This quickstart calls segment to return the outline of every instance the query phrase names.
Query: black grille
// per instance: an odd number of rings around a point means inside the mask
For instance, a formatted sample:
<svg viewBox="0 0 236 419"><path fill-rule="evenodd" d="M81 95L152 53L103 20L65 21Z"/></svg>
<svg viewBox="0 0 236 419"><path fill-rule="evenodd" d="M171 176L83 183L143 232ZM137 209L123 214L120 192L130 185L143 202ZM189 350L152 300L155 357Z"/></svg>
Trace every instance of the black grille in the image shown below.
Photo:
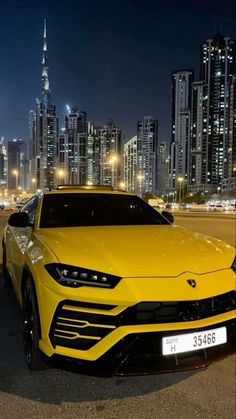
<svg viewBox="0 0 236 419"><path fill-rule="evenodd" d="M93 311L101 310L110 312L116 306L103 305L86 303L82 305L80 302L71 301L65 301L59 304L53 319L50 331L50 339L53 346L60 346L77 349L86 350L93 346L119 326L127 325L150 324L181 322L198 320L210 317L236 309L236 292L232 291L227 293L201 300L169 302L142 302L133 306L128 308L118 315L102 314ZM82 307L87 309L91 309L92 312L83 312Z"/></svg>
<svg viewBox="0 0 236 419"><path fill-rule="evenodd" d="M169 302L143 302L131 307L124 312L122 324L128 325L135 324L146 324L161 323L180 322L198 320L210 317L236 309L236 295L235 290L227 293L205 299L200 300Z"/></svg>

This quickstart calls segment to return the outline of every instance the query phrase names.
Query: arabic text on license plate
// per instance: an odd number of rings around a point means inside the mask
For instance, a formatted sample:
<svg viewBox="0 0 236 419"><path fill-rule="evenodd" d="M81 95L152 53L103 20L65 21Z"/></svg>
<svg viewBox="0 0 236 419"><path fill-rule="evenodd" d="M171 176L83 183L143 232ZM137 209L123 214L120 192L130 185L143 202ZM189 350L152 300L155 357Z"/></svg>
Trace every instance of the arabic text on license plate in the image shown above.
<svg viewBox="0 0 236 419"><path fill-rule="evenodd" d="M163 355L168 355L198 350L226 343L227 341L227 334L226 327L221 327L219 328L213 329L199 332L182 334L162 338L162 351Z"/></svg>

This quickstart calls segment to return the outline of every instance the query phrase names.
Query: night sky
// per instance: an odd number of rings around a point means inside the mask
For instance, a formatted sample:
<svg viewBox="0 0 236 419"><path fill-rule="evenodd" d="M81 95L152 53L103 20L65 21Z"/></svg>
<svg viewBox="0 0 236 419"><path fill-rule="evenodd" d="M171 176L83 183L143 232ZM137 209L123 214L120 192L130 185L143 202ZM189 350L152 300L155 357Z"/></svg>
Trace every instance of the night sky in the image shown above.
<svg viewBox="0 0 236 419"><path fill-rule="evenodd" d="M49 76L52 101L56 106L62 128L66 104L77 105L88 113L88 119L96 124L105 124L111 116L125 133L127 141L136 133L136 121L144 115L152 115L160 121L160 141L169 141L170 135L171 89L171 72L177 69L194 68L198 77L200 50L200 43L211 37L216 29L220 28L223 35L236 39L236 0L202 0L192 3L187 1L129 0L124 1L86 0L62 0L40 1L8 0L1 2L0 33L0 55L1 59L0 80L0 136L10 140L15 137L28 139L28 111L35 108L35 98L40 98L41 86L41 66L43 39L43 19L47 18Z"/></svg>

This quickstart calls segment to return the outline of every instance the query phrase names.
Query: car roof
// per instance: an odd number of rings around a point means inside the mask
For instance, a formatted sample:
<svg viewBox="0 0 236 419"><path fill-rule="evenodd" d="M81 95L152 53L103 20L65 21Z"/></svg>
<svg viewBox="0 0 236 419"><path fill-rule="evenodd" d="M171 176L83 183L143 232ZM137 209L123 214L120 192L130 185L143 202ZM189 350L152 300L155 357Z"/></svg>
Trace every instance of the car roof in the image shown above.
<svg viewBox="0 0 236 419"><path fill-rule="evenodd" d="M113 187L109 186L93 185L58 185L58 187L54 189L46 189L41 192L44 194L55 194L74 193L98 193L105 194L103 193L110 194L119 194L123 195L123 194L127 195L127 191L121 190L114 190ZM128 195L135 195L129 193Z"/></svg>

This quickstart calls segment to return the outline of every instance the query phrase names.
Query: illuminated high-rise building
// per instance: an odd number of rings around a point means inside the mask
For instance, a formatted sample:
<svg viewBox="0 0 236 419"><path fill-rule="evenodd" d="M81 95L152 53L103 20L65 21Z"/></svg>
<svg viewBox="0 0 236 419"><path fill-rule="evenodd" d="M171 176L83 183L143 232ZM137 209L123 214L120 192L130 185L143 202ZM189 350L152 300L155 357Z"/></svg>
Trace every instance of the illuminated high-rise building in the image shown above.
<svg viewBox="0 0 236 419"><path fill-rule="evenodd" d="M169 173L169 161L170 163L169 148L166 142L161 142L158 147L158 160L157 181L157 185L158 195L161 196L166 194L169 189L170 178Z"/></svg>
<svg viewBox="0 0 236 419"><path fill-rule="evenodd" d="M236 74L232 77L232 82L230 88L230 109L229 114L230 112L229 125L229 137L228 158L229 164L228 177L223 180L221 185L222 189L222 192L227 192L236 191Z"/></svg>
<svg viewBox="0 0 236 419"><path fill-rule="evenodd" d="M234 75L232 81L231 87L230 104L230 122L229 143L229 147L228 151L229 155L229 178L236 178L236 75Z"/></svg>
<svg viewBox="0 0 236 419"><path fill-rule="evenodd" d="M189 182L192 190L204 190L211 193L216 191L222 184L232 173L233 148L231 146L233 133L230 139L230 121L233 116L233 109L230 115L230 90L232 85L235 68L235 43L229 38L216 34L212 39L208 39L201 47L201 61L200 76L201 82L195 84L193 88L193 101L192 105L193 125L191 144L191 151L192 157L191 161L192 169L191 177ZM233 104L233 93L231 90L232 102Z"/></svg>
<svg viewBox="0 0 236 419"><path fill-rule="evenodd" d="M121 151L122 136L122 132L118 126L110 119L107 124L102 127L97 129L97 134L100 146L100 184L107 185L111 185L116 189L119 185L119 181L121 177L122 154Z"/></svg>
<svg viewBox="0 0 236 419"><path fill-rule="evenodd" d="M151 116L144 116L137 124L137 151L138 181L138 192L140 196L147 192L157 194L157 183L158 151L158 121Z"/></svg>
<svg viewBox="0 0 236 419"><path fill-rule="evenodd" d="M207 90L208 92L207 84L203 81L197 81L193 83L191 111L191 121L192 125L190 147L189 171L188 182L188 190L194 193L207 190L206 183L208 167L208 151L207 147L208 117L207 119L208 111L208 99Z"/></svg>
<svg viewBox="0 0 236 419"><path fill-rule="evenodd" d="M32 158L32 147L34 135L35 113L33 110L30 110L29 113L29 138L27 150L27 157L30 161Z"/></svg>
<svg viewBox="0 0 236 419"><path fill-rule="evenodd" d="M124 177L125 189L130 192L137 193L139 192L139 183L141 179L141 177L139 180L138 174L139 176L138 159L138 146L137 148L138 143L137 136L135 136L129 140L124 146Z"/></svg>
<svg viewBox="0 0 236 419"><path fill-rule="evenodd" d="M42 79L41 98L36 100L36 107L34 119L32 125L32 151L31 174L32 178L36 179L36 183L35 187L40 189L54 186L56 180L55 175L56 146L58 134L58 118L56 114L56 106L51 103L51 97L50 92L48 71L47 52L47 43L46 20L44 20L43 56L42 61Z"/></svg>
<svg viewBox="0 0 236 419"><path fill-rule="evenodd" d="M85 184L87 181L87 117L86 112L79 110L76 106L71 109L69 107L69 112L65 117L65 126L58 139L56 173L56 177L57 183L61 183L76 184Z"/></svg>
<svg viewBox="0 0 236 419"><path fill-rule="evenodd" d="M4 137L3 136L0 140L0 189L4 189L6 188L7 180L7 150Z"/></svg>
<svg viewBox="0 0 236 419"><path fill-rule="evenodd" d="M88 184L99 185L100 181L100 143L98 133L96 127L94 127L89 121L87 124L87 145L86 174L87 172L86 183Z"/></svg>
<svg viewBox="0 0 236 419"><path fill-rule="evenodd" d="M27 146L26 142L21 139L14 139L7 142L7 188L13 190L28 190L29 163L27 159Z"/></svg>
<svg viewBox="0 0 236 419"><path fill-rule="evenodd" d="M171 146L171 153L170 168L171 188L178 189L180 180L185 185L187 184L189 176L190 139L191 127L191 121L190 117L191 111L191 99L192 85L194 74L193 70L183 70L179 71L172 72L172 123Z"/></svg>

